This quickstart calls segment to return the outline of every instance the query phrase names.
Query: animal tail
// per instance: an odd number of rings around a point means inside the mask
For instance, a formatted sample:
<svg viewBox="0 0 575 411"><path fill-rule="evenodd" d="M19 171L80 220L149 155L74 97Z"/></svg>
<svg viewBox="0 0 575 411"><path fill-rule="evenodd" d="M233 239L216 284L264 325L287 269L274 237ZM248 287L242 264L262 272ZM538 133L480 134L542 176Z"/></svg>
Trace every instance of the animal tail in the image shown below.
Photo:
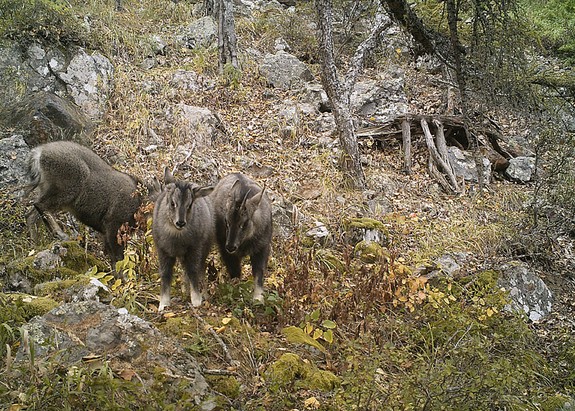
<svg viewBox="0 0 575 411"><path fill-rule="evenodd" d="M27 162L26 174L30 183L27 186L27 191L28 193L35 189L39 185L41 180L41 176L40 159L42 151L40 147L35 147L30 153L28 157Z"/></svg>

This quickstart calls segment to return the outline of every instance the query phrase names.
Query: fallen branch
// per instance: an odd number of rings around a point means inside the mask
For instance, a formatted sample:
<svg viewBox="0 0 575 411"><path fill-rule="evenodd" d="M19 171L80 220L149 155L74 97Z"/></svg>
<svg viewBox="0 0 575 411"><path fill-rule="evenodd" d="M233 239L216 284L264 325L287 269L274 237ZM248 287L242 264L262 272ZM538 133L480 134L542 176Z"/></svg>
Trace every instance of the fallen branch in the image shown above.
<svg viewBox="0 0 575 411"><path fill-rule="evenodd" d="M404 170L407 175L411 174L411 129L410 122L407 118L402 121L402 135L403 139L404 161Z"/></svg>
<svg viewBox="0 0 575 411"><path fill-rule="evenodd" d="M211 325L206 322L193 308L192 312L194 316L199 322L203 324L204 328L210 332L210 333L222 348L227 361L231 366L238 366L239 362L233 359L226 344L224 342L216 332Z"/></svg>
<svg viewBox="0 0 575 411"><path fill-rule="evenodd" d="M212 375L225 376L237 376L238 374L237 372L233 371L226 370L220 369L202 369L202 374Z"/></svg>
<svg viewBox="0 0 575 411"><path fill-rule="evenodd" d="M421 119L421 126L424 132L426 143L431 157L434 163L438 164L441 169L448 179L449 185L451 187L451 191L458 193L460 190L456 179L448 160L442 158L436 146L431 133L427 122L425 119Z"/></svg>

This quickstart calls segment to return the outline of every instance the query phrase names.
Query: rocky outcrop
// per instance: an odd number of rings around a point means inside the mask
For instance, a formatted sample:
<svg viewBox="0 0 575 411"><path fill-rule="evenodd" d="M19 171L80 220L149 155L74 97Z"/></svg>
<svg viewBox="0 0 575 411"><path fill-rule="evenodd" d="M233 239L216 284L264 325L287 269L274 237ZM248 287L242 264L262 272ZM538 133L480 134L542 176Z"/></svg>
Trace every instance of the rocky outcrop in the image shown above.
<svg viewBox="0 0 575 411"><path fill-rule="evenodd" d="M21 133L31 146L54 139L71 138L75 136L88 134L92 127L92 122L100 120L105 113L106 105L113 87L113 75L114 69L110 61L98 52L87 53L84 49L65 50L33 44L25 47L13 42L4 42L0 47L0 80L3 85L0 91L0 127L14 129Z"/></svg>
<svg viewBox="0 0 575 411"><path fill-rule="evenodd" d="M265 54L263 61L259 67L260 72L270 85L276 88L285 89L300 87L306 83L311 81L315 78L308 67L296 57L284 51L279 51L275 54Z"/></svg>
<svg viewBox="0 0 575 411"><path fill-rule="evenodd" d="M517 181L525 183L531 181L532 177L535 172L535 157L517 157L509 160L509 165L506 171L506 175L514 181Z"/></svg>
<svg viewBox="0 0 575 411"><path fill-rule="evenodd" d="M448 148L448 156L449 162L456 176L464 178L467 181L478 182L478 171L473 153L461 150L453 145ZM483 183L489 183L491 175L491 162L486 158L482 156L483 172Z"/></svg>
<svg viewBox="0 0 575 411"><path fill-rule="evenodd" d="M551 292L547 286L543 281L529 266L524 263L518 262L511 262L501 267L501 275L498 281L498 285L508 290L512 301L509 307L509 309L525 312L529 319L533 321L537 321L551 313L553 297Z"/></svg>
<svg viewBox="0 0 575 411"><path fill-rule="evenodd" d="M201 372L200 366L192 356L180 347L176 341L164 335L150 323L121 309L94 301L63 304L42 316L34 318L24 326L24 340L16 356L16 361L25 361L33 351L36 363L43 360L57 361L64 367L70 367L95 359L108 363L112 370L119 372L128 369L133 370L139 377L144 389L154 384L156 378L161 377L167 388L170 381L176 386L180 380L187 384L186 392L200 405L208 392L208 386Z"/></svg>
<svg viewBox="0 0 575 411"><path fill-rule="evenodd" d="M28 154L30 150L26 143L22 135L16 135L0 140L0 190L13 198L20 197L24 192L23 188L27 182L25 178L26 160Z"/></svg>

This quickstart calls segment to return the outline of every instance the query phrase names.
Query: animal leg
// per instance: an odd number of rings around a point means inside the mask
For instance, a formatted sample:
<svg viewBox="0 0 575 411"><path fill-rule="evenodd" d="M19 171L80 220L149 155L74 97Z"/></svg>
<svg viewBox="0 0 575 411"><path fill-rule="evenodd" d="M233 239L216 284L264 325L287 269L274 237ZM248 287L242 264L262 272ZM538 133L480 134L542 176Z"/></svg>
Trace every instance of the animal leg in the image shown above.
<svg viewBox="0 0 575 411"><path fill-rule="evenodd" d="M270 251L269 248L266 248L259 253L255 253L250 256L253 278L254 276L254 284L253 299L257 301L263 301L263 282L264 274L267 270L268 259Z"/></svg>
<svg viewBox="0 0 575 411"><path fill-rule="evenodd" d="M158 249L159 270L161 278L160 302L159 304L158 311L162 311L165 307L170 305L170 293L171 283L173 275L173 270L176 259L167 255Z"/></svg>
<svg viewBox="0 0 575 411"><path fill-rule="evenodd" d="M64 241L68 241L69 239L68 235L65 234L52 214L47 211L42 211L36 204L27 214L27 225L31 236L34 241L36 241L38 236L36 226L39 215L41 217L44 223L49 230L51 232L61 240Z"/></svg>
<svg viewBox="0 0 575 411"><path fill-rule="evenodd" d="M229 253L223 248L221 248L221 257L227 269L230 278L241 278L241 257Z"/></svg>
<svg viewBox="0 0 575 411"><path fill-rule="evenodd" d="M111 266L115 276L117 277L121 277L123 273L116 273L116 263L122 260L124 256L124 246L118 243L117 233L119 227L115 227L108 230L103 234L104 243L104 247L106 252L111 260Z"/></svg>
<svg viewBox="0 0 575 411"><path fill-rule="evenodd" d="M202 258L190 252L186 255L185 262L187 282L189 286L190 299L193 307L199 307L202 303L202 295L200 291L201 283L201 278L205 270L205 258Z"/></svg>

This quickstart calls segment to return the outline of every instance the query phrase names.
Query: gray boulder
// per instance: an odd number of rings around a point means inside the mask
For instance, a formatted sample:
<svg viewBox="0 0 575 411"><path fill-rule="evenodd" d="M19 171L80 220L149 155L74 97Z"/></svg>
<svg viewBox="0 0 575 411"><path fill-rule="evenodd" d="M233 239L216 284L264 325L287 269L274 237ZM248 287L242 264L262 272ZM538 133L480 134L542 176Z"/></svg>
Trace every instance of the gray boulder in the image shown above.
<svg viewBox="0 0 575 411"><path fill-rule="evenodd" d="M351 105L353 109L359 116L374 118L378 121L386 121L408 111L407 98L404 91L405 73L399 69L384 71L379 79L367 79L357 82L350 97Z"/></svg>
<svg viewBox="0 0 575 411"><path fill-rule="evenodd" d="M262 62L259 67L260 72L270 85L276 88L285 89L300 87L314 79L313 75L307 66L296 57L284 51L279 51L275 54L266 54Z"/></svg>
<svg viewBox="0 0 575 411"><path fill-rule="evenodd" d="M531 181L532 177L535 172L535 157L517 157L509 160L509 166L506 170L507 176L514 180L522 182L527 182Z"/></svg>
<svg viewBox="0 0 575 411"><path fill-rule="evenodd" d="M206 48L217 47L217 36L218 30L217 25L213 17L209 16L205 16L193 21L187 28L185 33L177 38L178 42L183 43L184 46L191 49L202 47Z"/></svg>
<svg viewBox="0 0 575 411"><path fill-rule="evenodd" d="M107 101L112 91L114 70L112 64L108 59L98 52L87 54L84 49L79 49L77 53L72 58L65 71L58 72L58 76L66 85L68 93L76 104L82 108L89 118L96 120L102 117L105 112Z"/></svg>
<svg viewBox="0 0 575 411"><path fill-rule="evenodd" d="M508 308L512 310L522 311L526 313L530 320L537 321L549 314L552 309L553 296L550 290L540 277L525 263L515 261L504 265L501 269L501 274L497 285L509 291L512 302Z"/></svg>
<svg viewBox="0 0 575 411"><path fill-rule="evenodd" d="M0 140L0 191L8 193L11 198L19 198L23 193L24 186L27 182L25 177L26 163L27 156L30 150L26 143L21 135L14 135L14 136L6 138Z"/></svg>
<svg viewBox="0 0 575 411"><path fill-rule="evenodd" d="M467 181L478 182L478 173L473 153L463 151L453 145L448 148L448 160L454 172L457 177L462 177ZM483 183L490 183L491 167L490 161L486 158L482 156L483 170Z"/></svg>
<svg viewBox="0 0 575 411"><path fill-rule="evenodd" d="M86 139L93 129L93 123L77 105L49 91L42 91L29 94L14 104L8 105L0 115L0 120L5 126L15 128L23 131L26 142L29 146L34 146L54 140L62 139L75 141L87 145Z"/></svg>
<svg viewBox="0 0 575 411"><path fill-rule="evenodd" d="M179 124L185 132L186 141L192 141L197 149L201 151L201 148L210 147L215 139L217 138L220 121L216 114L209 109L204 107L192 106L183 103L179 103L175 108L173 112L170 116L175 124Z"/></svg>
<svg viewBox="0 0 575 411"><path fill-rule="evenodd" d="M25 47L15 42L1 42L0 47L0 80L4 86L0 89L0 126L17 130L33 145L54 139L66 138L79 133L89 133L91 126L90 120L99 120L105 112L106 104L112 89L113 75L113 67L109 60L96 51L88 55L83 49L65 50L33 44Z"/></svg>
<svg viewBox="0 0 575 411"><path fill-rule="evenodd" d="M16 362L26 361L32 349L37 363L45 359L58 362L64 367L74 366L83 360L97 358L107 362L112 369L121 370L130 367L140 376L144 389L152 384L156 375L162 375L168 389L170 380L177 386L178 381L185 381L191 397L200 405L208 392L208 387L197 361L178 344L176 340L165 336L149 322L128 313L126 309L120 309L94 301L86 301L65 304L52 310L43 316L33 318L24 328L22 345L16 356Z"/></svg>

